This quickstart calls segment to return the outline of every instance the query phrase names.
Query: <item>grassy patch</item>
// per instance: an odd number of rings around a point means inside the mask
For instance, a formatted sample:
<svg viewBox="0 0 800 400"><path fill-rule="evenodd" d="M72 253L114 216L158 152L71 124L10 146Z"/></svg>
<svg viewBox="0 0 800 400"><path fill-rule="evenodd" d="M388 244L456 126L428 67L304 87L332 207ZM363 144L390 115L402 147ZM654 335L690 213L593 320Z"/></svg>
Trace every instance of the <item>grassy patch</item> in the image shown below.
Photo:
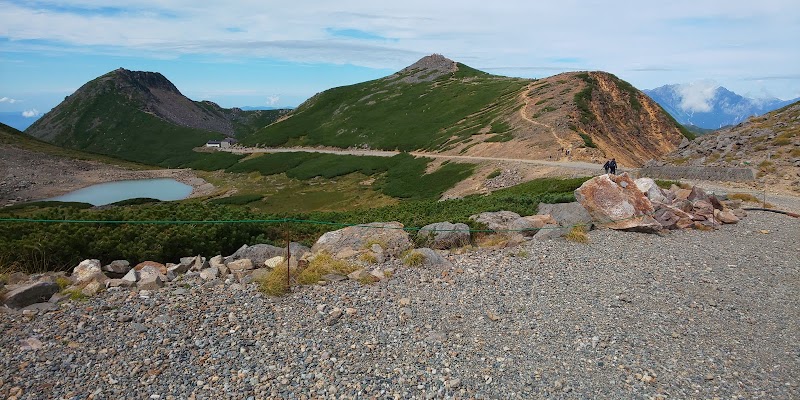
<svg viewBox="0 0 800 400"><path fill-rule="evenodd" d="M262 293L272 296L283 296L289 292L289 285L290 283L287 278L291 272L291 274L296 274L296 270L287 271L287 268L278 267L272 270L269 274L262 278L255 280L255 282Z"/></svg>
<svg viewBox="0 0 800 400"><path fill-rule="evenodd" d="M572 228L564 237L566 240L578 243L589 243L589 238L587 234L587 230L586 226L581 225L577 225L572 227Z"/></svg>
<svg viewBox="0 0 800 400"><path fill-rule="evenodd" d="M55 279L55 283L59 286L59 289L63 291L65 289L71 285L72 281L68 278L63 276L60 276Z"/></svg>
<svg viewBox="0 0 800 400"><path fill-rule="evenodd" d="M684 184L683 183L679 181L669 180L664 180L656 179L653 181L657 184L656 185L663 189L668 189L673 185L680 187Z"/></svg>
<svg viewBox="0 0 800 400"><path fill-rule="evenodd" d="M244 205L252 203L261 200L264 196L257 194L247 194L243 195L238 195L221 198L213 199L208 202L216 205Z"/></svg>
<svg viewBox="0 0 800 400"><path fill-rule="evenodd" d="M417 267L423 264L425 260L425 256L421 253L413 251L409 251L404 257L403 255L403 261L404 265L411 267Z"/></svg>
<svg viewBox="0 0 800 400"><path fill-rule="evenodd" d="M584 133L579 133L580 137L583 139L585 146L591 148L595 148L597 147L595 143L594 143L589 135Z"/></svg>
<svg viewBox="0 0 800 400"><path fill-rule="evenodd" d="M502 171L499 169L494 170L494 171L487 175L486 179L492 179L501 175Z"/></svg>
<svg viewBox="0 0 800 400"><path fill-rule="evenodd" d="M298 283L307 285L311 284L315 284L321 280L323 275L330 274L334 274L347 275L359 269L358 267L343 260L336 259L329 255L324 253L316 256L309 264L306 268L301 271L298 277Z"/></svg>
<svg viewBox="0 0 800 400"><path fill-rule="evenodd" d="M213 171L227 169L235 164L245 156L224 152L215 152L213 153L199 153L195 160L182 165L185 168L191 168L196 170Z"/></svg>

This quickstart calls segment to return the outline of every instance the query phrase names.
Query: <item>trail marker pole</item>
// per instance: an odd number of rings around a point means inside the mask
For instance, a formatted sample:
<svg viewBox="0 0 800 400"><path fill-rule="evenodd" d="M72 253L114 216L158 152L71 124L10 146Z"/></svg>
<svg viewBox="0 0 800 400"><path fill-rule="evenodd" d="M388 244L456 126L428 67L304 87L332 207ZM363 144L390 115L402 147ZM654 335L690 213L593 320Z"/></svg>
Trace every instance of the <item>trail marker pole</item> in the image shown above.
<svg viewBox="0 0 800 400"><path fill-rule="evenodd" d="M287 221L286 226L286 257L287 279L287 291L291 293L290 272L290 259L291 255L290 250L290 234L289 225Z"/></svg>

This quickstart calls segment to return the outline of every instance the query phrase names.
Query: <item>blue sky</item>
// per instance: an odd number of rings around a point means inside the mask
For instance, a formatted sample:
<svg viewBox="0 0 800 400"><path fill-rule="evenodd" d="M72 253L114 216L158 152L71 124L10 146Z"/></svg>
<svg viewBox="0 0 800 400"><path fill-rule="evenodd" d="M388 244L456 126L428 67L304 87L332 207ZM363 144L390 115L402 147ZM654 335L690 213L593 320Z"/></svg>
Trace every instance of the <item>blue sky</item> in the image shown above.
<svg viewBox="0 0 800 400"><path fill-rule="evenodd" d="M186 95L195 100L212 100L224 106L294 106L321 90L386 76L433 52L495 74L537 78L575 70L606 70L644 89L675 83L701 82L721 85L748 97L800 98L800 2L794 0L730 1L678 0L667 2L572 0L439 1L408 0L388 3L356 0L282 2L257 0L202 1L198 0L60 0L0 1L0 112L27 111L29 115L48 111L84 83L117 67L161 72Z"/></svg>

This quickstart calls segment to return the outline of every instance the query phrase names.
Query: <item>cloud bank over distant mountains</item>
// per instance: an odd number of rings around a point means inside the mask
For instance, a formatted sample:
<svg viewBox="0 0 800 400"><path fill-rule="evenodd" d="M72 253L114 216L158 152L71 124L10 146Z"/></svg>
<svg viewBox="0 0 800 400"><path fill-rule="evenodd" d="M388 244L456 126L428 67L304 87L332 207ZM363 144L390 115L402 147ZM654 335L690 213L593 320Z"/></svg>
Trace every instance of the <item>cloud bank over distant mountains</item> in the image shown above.
<svg viewBox="0 0 800 400"><path fill-rule="evenodd" d="M677 90L681 97L680 106L682 110L689 112L709 112L712 108L711 102L714 98L717 90L720 86L712 81L699 81L693 83L678 85Z"/></svg>

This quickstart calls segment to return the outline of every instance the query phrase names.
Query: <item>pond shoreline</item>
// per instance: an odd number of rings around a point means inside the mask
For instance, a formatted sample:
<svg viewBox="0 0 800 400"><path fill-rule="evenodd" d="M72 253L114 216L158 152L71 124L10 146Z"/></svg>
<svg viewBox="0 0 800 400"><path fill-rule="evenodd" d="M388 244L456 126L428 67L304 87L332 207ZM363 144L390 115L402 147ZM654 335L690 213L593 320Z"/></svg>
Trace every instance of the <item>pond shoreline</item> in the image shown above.
<svg viewBox="0 0 800 400"><path fill-rule="evenodd" d="M59 196L97 184L126 180L135 180L161 178L171 178L191 186L193 190L188 198L204 197L213 194L216 190L215 186L199 177L190 169L129 170L116 166L93 161L66 159L11 147L5 152L0 164L0 171L5 171L0 177L0 207L15 204L46 199Z"/></svg>

